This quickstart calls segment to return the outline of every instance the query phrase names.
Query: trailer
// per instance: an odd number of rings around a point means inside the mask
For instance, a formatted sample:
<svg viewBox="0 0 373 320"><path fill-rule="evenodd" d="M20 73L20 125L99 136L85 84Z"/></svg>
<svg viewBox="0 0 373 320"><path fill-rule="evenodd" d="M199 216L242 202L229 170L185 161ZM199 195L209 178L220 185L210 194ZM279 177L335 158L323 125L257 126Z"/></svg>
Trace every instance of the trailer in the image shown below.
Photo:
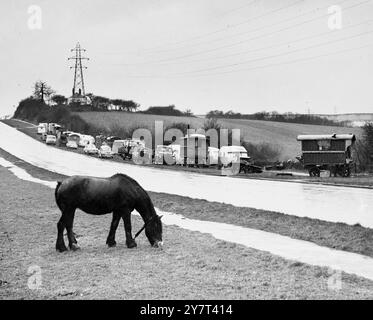
<svg viewBox="0 0 373 320"><path fill-rule="evenodd" d="M339 175L345 177L350 177L353 162L351 150L356 140L355 134L331 134L329 135L299 135L296 140L301 141L302 156L296 158L303 164L304 168L308 170L311 177L319 177L321 170L329 170L331 174L334 173L334 176Z"/></svg>
<svg viewBox="0 0 373 320"><path fill-rule="evenodd" d="M180 164L187 166L206 166L207 164L208 150L209 142L206 136L201 134L189 134L184 137L180 138Z"/></svg>

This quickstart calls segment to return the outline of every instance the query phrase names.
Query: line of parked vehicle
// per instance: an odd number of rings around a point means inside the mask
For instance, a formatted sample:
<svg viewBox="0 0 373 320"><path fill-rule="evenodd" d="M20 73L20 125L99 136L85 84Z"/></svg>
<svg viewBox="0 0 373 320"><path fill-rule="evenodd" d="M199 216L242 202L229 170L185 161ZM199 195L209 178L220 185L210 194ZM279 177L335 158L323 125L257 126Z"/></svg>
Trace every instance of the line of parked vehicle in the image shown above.
<svg viewBox="0 0 373 320"><path fill-rule="evenodd" d="M262 167L256 166L248 155L246 149L241 146L223 146L219 149L210 146L209 138L201 134L190 134L172 141L165 145L157 145L154 150L146 147L143 139L124 139L114 136L109 137L99 136L92 136L63 130L62 126L55 123L39 123L38 132L43 140L48 144L64 145L68 148L74 149L83 148L84 153L91 155L97 155L101 158L111 158L116 154L124 160L131 159L139 164L178 165L204 167L208 166L229 167L235 163L239 163L239 172L250 173L259 173L263 171ZM350 176L352 167L354 163L352 155L353 148L356 138L354 134L335 134L327 135L298 135L297 140L301 142L302 155L297 158L306 170L308 170L311 177L319 177L322 171L329 171L329 174L339 175L345 177ZM272 166L267 166L265 170L281 170L287 167L283 162ZM287 165L291 164L293 160L288 160Z"/></svg>
<svg viewBox="0 0 373 320"><path fill-rule="evenodd" d="M262 172L262 168L254 165L245 148L241 146L224 146L219 149L209 146L209 142L205 135L197 134L191 134L179 139L178 143L175 142L163 145L157 145L154 150L146 147L143 139L125 139L115 136L106 137L101 135L95 137L79 133L64 130L63 127L55 123L40 123L38 127L38 133L46 144L62 146L71 149L83 148L83 152L89 155L96 155L101 158L112 158L116 155L120 157L124 160L129 159L141 164L176 165L207 167L211 166L228 167L235 163L240 162L240 171L247 173L254 172Z"/></svg>

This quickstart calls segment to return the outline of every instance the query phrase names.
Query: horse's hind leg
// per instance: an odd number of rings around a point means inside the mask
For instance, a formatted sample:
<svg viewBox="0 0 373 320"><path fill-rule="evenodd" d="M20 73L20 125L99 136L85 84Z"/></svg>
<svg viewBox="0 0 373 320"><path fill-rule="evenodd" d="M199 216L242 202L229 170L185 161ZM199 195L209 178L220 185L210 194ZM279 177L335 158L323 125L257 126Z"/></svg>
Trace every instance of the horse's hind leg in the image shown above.
<svg viewBox="0 0 373 320"><path fill-rule="evenodd" d="M137 246L136 242L135 241L132 236L131 216L131 212L127 210L123 213L122 217L124 224L126 239L126 244L128 248L133 248Z"/></svg>
<svg viewBox="0 0 373 320"><path fill-rule="evenodd" d="M114 211L113 214L111 225L108 237L107 238L106 244L110 247L115 247L116 245L115 236L116 230L120 221L120 218L121 216L119 212Z"/></svg>
<svg viewBox="0 0 373 320"><path fill-rule="evenodd" d="M67 235L69 244L69 248L74 251L78 250L80 249L78 245L77 246L77 241L74 235L73 230L73 224L75 213L75 209L74 209L66 212L66 222L65 220L66 225Z"/></svg>
<svg viewBox="0 0 373 320"><path fill-rule="evenodd" d="M60 219L57 224L58 236L57 234L56 249L57 251L62 252L66 251L67 249L65 245L63 237L63 233L65 228L65 217L63 213Z"/></svg>

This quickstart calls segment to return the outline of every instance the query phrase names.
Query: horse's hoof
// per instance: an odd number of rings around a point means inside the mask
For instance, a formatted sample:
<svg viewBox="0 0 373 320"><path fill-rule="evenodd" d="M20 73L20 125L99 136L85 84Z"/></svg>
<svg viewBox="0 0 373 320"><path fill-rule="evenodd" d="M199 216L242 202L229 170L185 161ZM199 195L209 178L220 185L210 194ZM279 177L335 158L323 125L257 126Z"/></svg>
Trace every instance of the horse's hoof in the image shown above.
<svg viewBox="0 0 373 320"><path fill-rule="evenodd" d="M80 250L80 248L77 244L73 243L70 247L71 250L74 251Z"/></svg>
<svg viewBox="0 0 373 320"><path fill-rule="evenodd" d="M107 244L109 248L113 248L116 247L117 243L116 245L116 242L112 242L114 243L107 243Z"/></svg>
<svg viewBox="0 0 373 320"><path fill-rule="evenodd" d="M137 243L134 241L126 243L128 248L133 248L137 247Z"/></svg>
<svg viewBox="0 0 373 320"><path fill-rule="evenodd" d="M61 253L67 251L67 250L66 246L58 246L60 247L56 247L56 251L60 252Z"/></svg>

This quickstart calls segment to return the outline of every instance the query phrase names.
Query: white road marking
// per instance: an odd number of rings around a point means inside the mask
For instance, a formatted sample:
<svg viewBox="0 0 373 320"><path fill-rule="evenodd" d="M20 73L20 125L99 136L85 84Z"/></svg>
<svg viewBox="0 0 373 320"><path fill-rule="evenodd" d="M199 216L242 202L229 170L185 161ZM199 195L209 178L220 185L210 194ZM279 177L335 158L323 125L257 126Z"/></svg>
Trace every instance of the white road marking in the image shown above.
<svg viewBox="0 0 373 320"><path fill-rule="evenodd" d="M175 225L184 229L190 230L212 235L214 238L246 246L255 249L268 252L286 259L299 261L311 265L327 267L373 280L373 259L369 257L353 253L331 249L326 247L319 246L311 242L294 239L285 236L249 228L222 223L190 219L178 214L162 211L156 208L158 214L163 215L162 222L167 225ZM36 183L40 183L54 189L57 182L45 181L33 177L23 169L16 166L12 163L0 157L0 165L7 168L20 179Z"/></svg>

